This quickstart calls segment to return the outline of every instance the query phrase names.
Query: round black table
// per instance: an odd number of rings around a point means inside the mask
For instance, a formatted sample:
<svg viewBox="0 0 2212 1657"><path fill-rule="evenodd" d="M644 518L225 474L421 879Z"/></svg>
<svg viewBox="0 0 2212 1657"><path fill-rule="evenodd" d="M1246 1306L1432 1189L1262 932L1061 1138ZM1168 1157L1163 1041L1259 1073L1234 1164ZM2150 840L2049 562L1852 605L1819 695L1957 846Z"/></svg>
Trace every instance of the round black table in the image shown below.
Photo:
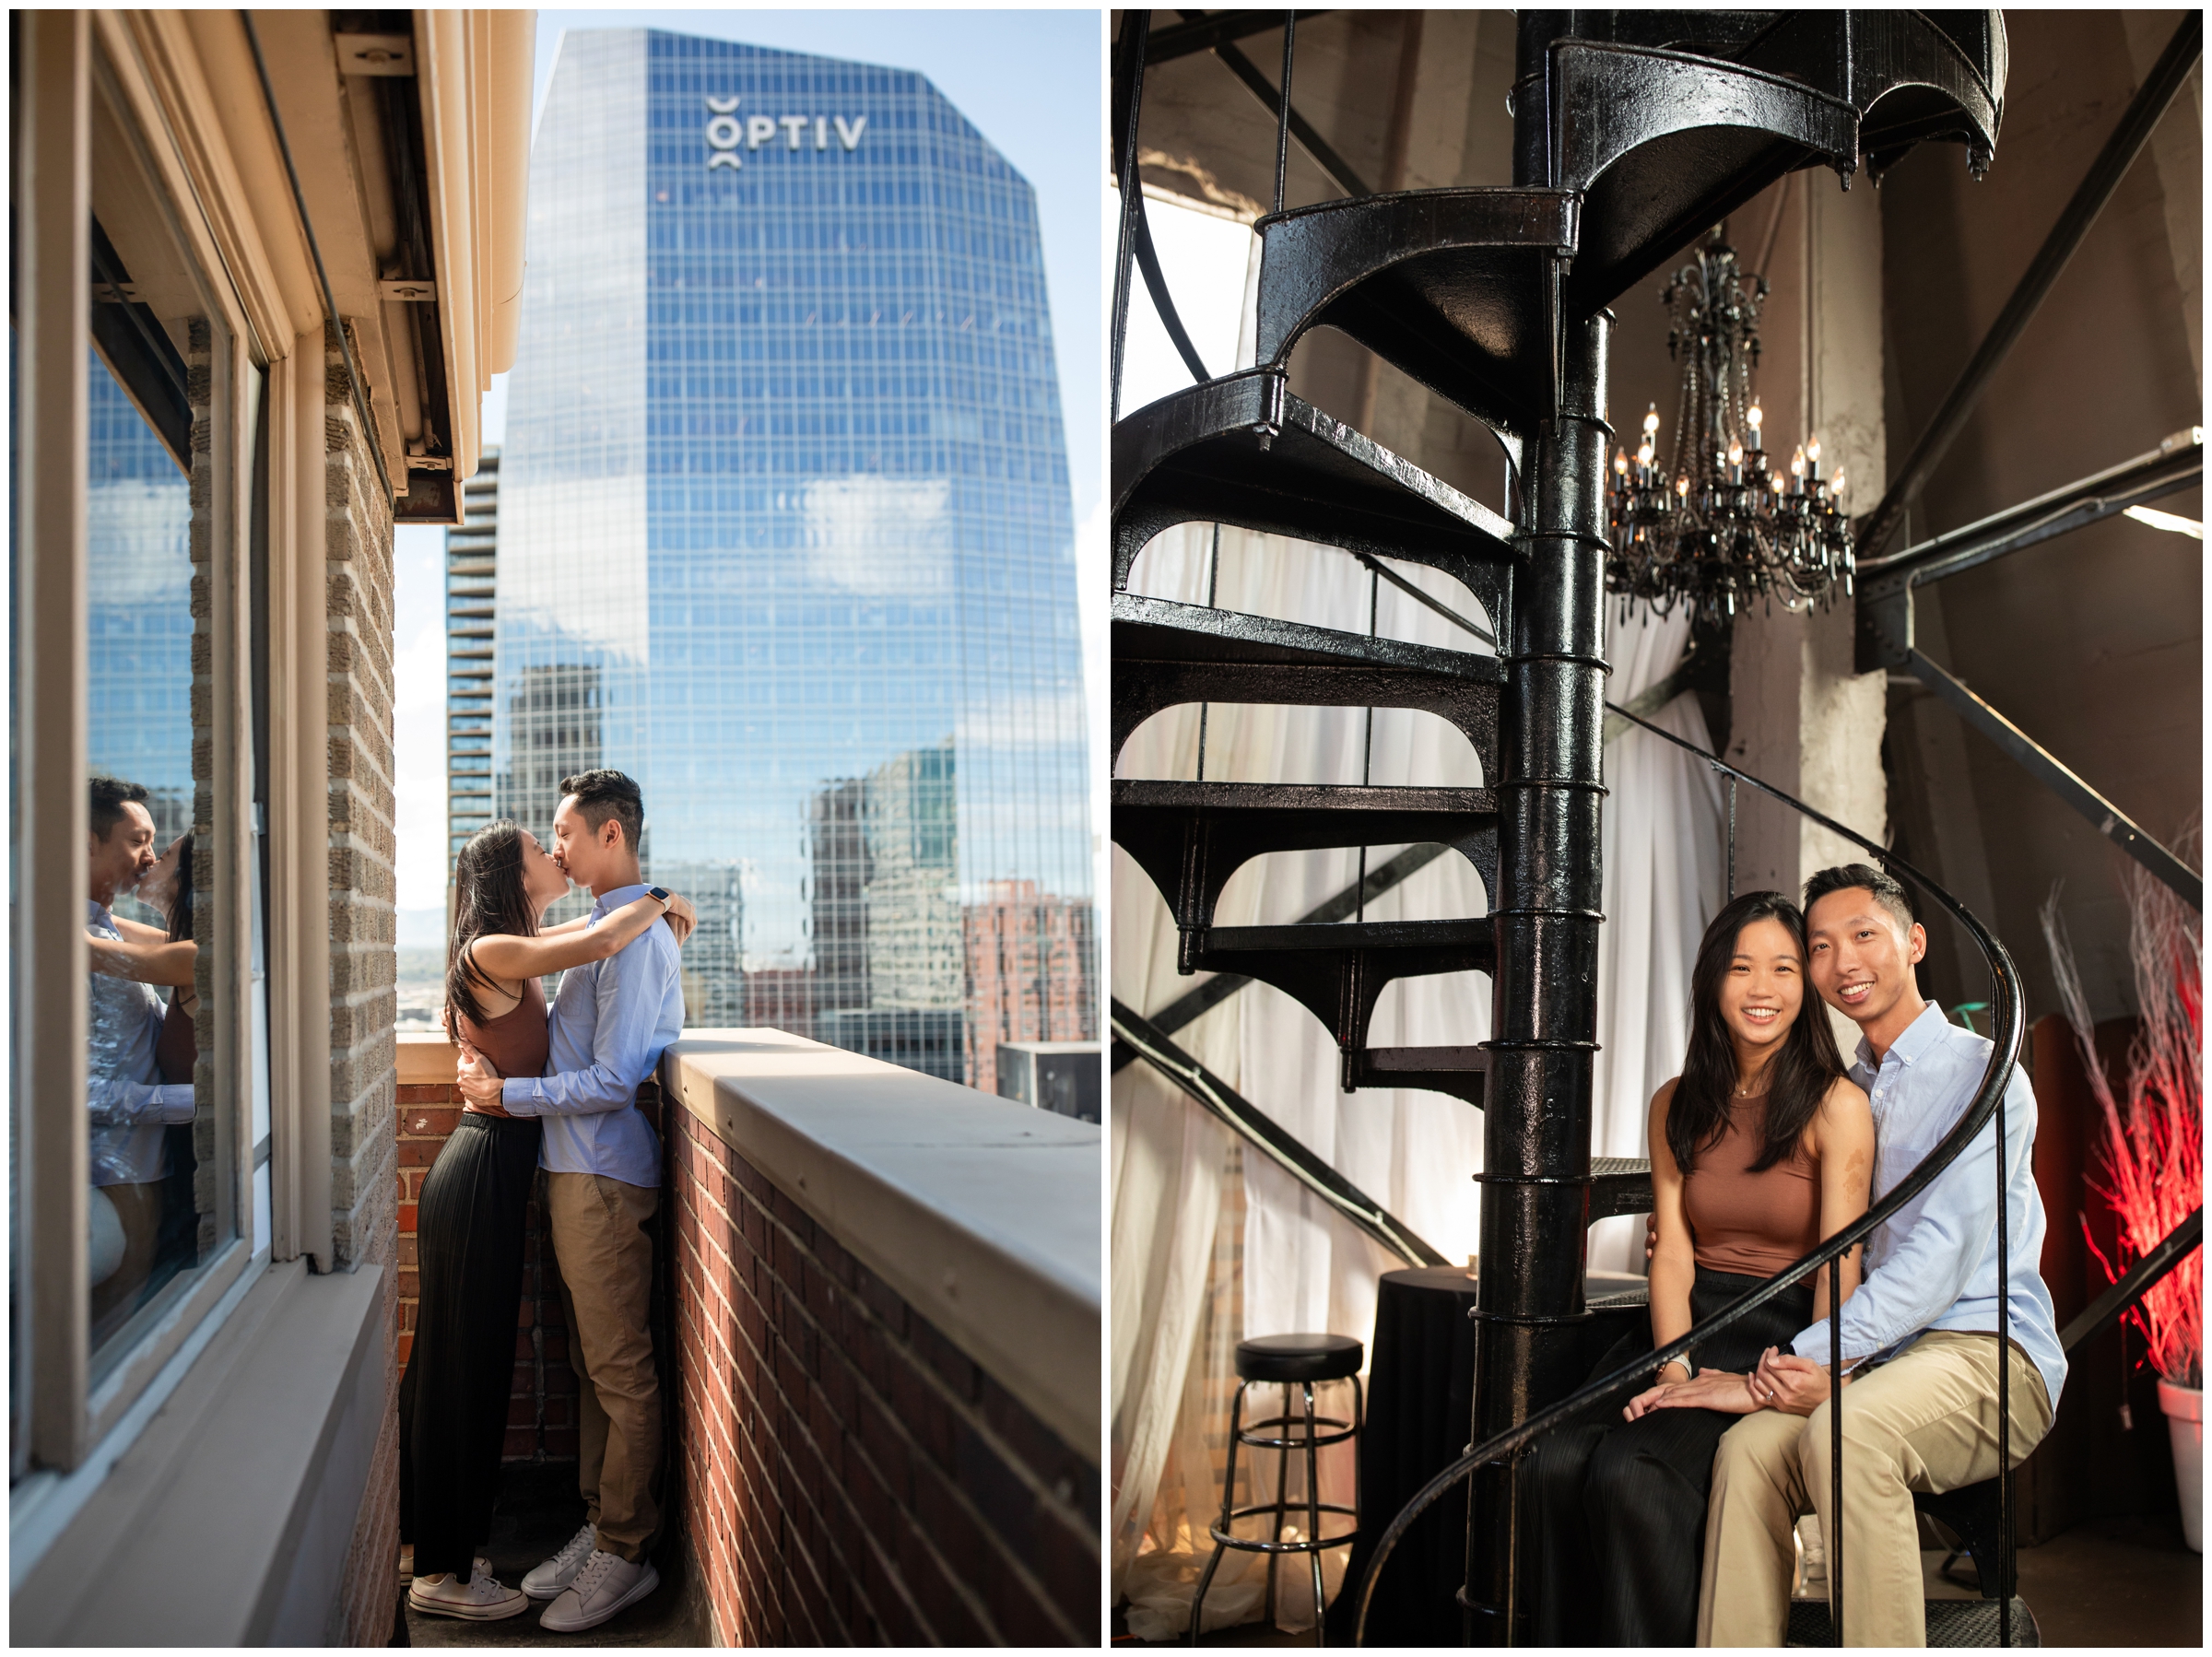
<svg viewBox="0 0 2212 1657"><path fill-rule="evenodd" d="M1433 1267L1394 1271L1382 1276L1371 1346L1366 1424L1359 1445L1362 1532L1352 1550L1342 1590L1330 1608L1326 1637L1331 1644L1350 1643L1359 1591L1377 1541L1403 1506L1428 1479L1465 1451L1471 1428L1475 1326L1467 1314L1475 1304L1476 1278L1465 1268ZM1370 1645L1459 1645L1463 1622L1455 1596L1465 1571L1466 1505L1464 1487L1440 1499L1408 1532L1394 1553L1371 1608L1366 1639ZM1642 1277L1623 1274L1590 1273L1586 1278L1586 1299L1595 1314L1584 1335L1594 1363L1636 1319L1645 1316Z"/></svg>

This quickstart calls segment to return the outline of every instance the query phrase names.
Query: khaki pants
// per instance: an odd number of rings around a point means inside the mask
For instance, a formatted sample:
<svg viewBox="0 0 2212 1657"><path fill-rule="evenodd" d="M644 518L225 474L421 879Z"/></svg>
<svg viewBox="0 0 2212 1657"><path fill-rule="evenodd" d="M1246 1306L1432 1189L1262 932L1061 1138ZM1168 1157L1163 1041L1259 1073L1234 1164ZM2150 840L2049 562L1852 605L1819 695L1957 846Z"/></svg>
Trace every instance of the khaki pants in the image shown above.
<svg viewBox="0 0 2212 1657"><path fill-rule="evenodd" d="M562 1285L571 1363L580 1381L580 1488L602 1548L633 1563L642 1562L660 1527L657 1487L662 1439L662 1412L649 1322L653 1248L645 1227L658 1207L659 1192L602 1176L548 1171L546 1176L547 1214Z"/></svg>
<svg viewBox="0 0 2212 1657"><path fill-rule="evenodd" d="M164 1185L159 1181L100 1186L113 1207L124 1234L124 1247L121 1262L113 1273L91 1287L89 1311L92 1343L96 1346L136 1309L138 1296L150 1278L159 1252Z"/></svg>
<svg viewBox="0 0 2212 1657"><path fill-rule="evenodd" d="M1844 1634L1852 1646L1925 1646L1924 1592L1912 1492L1940 1493L1988 1479L1997 1474L1997 1342L1992 1334L1930 1331L1899 1357L1866 1373L1842 1390L1843 1483L1842 1569ZM1830 1401L1806 1418L1767 1409L1746 1416L1723 1438L1714 1461L1700 1593L1700 1645L1778 1647L1784 1639L1794 1565L1793 1531L1798 1515L1817 1511L1824 1537L1831 1537ZM2010 1451L2016 1467L2048 1432L2053 1416L2040 1370L2012 1349Z"/></svg>

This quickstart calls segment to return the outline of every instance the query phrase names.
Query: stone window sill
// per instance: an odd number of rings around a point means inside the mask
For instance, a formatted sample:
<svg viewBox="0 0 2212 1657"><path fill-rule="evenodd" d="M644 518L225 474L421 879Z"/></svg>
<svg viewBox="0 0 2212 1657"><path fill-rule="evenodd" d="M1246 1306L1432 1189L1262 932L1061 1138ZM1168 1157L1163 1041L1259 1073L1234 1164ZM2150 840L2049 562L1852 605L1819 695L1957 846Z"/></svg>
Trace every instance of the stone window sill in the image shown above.
<svg viewBox="0 0 2212 1657"><path fill-rule="evenodd" d="M266 1266L160 1408L13 1592L10 1634L15 1644L91 1646L322 1644L340 1586L386 1404L384 1283L380 1267L317 1277L298 1262Z"/></svg>

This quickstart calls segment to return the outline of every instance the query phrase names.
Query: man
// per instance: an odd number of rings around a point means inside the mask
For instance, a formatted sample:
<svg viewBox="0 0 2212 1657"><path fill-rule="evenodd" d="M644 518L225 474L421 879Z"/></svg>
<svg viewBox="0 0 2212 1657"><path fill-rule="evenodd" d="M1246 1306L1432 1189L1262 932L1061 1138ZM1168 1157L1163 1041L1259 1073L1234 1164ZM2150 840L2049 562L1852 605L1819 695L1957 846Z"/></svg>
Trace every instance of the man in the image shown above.
<svg viewBox="0 0 2212 1657"><path fill-rule="evenodd" d="M460 1088L470 1110L543 1119L546 1208L561 1279L571 1365L580 1378L580 1486L588 1521L565 1547L524 1577L524 1592L551 1602L540 1625L559 1633L594 1628L653 1591L660 1580L647 1555L659 1528L656 1480L662 1437L661 1405L648 1322L653 1243L645 1228L659 1205L660 1158L656 1134L635 1106L636 1093L683 1027L677 946L669 927L654 925L606 960L568 970L549 1013L550 1046L546 1076L500 1078L473 1052L460 1065ZM570 878L595 894L589 924L644 893L637 852L643 815L639 785L618 770L596 770L561 780L552 855Z"/></svg>
<svg viewBox="0 0 2212 1657"><path fill-rule="evenodd" d="M158 1264L167 1157L167 1127L194 1121L194 1087L160 1084L155 1051L166 1007L151 986L101 968L97 958L89 978L88 1108L95 1275L90 1297L91 1340L97 1346L135 1310ZM167 934L115 917L112 903L134 889L155 864L155 827L143 784L97 775L90 780L87 929L93 938L140 943L161 941Z"/></svg>
<svg viewBox="0 0 2212 1657"><path fill-rule="evenodd" d="M1994 1121L1930 1186L1868 1238L1865 1283L1840 1309L1843 1371L1842 1619L1851 1644L1924 1646L1924 1592L1912 1491L1944 1492L1985 1480L1998 1473L1998 1294L2004 1294L2011 1344L2010 1453L2016 1466L2048 1432L2066 1369L2049 1294L2038 1273L2046 1221L2030 1167L2037 1101L2016 1066L2004 1097L2009 1281L1998 1282ZM1961 1119L1978 1089L1993 1044L1952 1024L1917 992L1912 970L1927 947L1900 884L1875 867L1855 864L1818 873L1806 886L1810 979L1823 999L1858 1025L1863 1036L1851 1076L1868 1092L1878 1137L1873 1198L1893 1189ZM1700 1644L1776 1646L1785 1636L1796 1516L1814 1510L1831 1537L1830 1326L1826 1319L1799 1334L1790 1353L1768 1351L1747 1383L1760 1407L1727 1432L1715 1457L1700 1600Z"/></svg>

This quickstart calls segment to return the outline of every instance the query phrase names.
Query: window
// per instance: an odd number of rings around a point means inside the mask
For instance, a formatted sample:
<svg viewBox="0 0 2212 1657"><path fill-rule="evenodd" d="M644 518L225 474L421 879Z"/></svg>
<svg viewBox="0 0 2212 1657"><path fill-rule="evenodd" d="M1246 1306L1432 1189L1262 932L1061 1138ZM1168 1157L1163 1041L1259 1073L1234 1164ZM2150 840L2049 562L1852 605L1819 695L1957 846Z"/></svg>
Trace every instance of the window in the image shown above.
<svg viewBox="0 0 2212 1657"><path fill-rule="evenodd" d="M243 358L235 296L194 252L197 204L175 200L104 44L100 29L40 29L29 51L89 55L89 168L18 167L16 231L34 237L10 337L11 446L11 981L10 1196L13 1219L11 1472L18 1509L109 1434L270 1244L269 1122L255 728L262 633L248 511L262 375ZM18 147L65 144L87 129L57 111L86 80L51 79L17 56Z"/></svg>

